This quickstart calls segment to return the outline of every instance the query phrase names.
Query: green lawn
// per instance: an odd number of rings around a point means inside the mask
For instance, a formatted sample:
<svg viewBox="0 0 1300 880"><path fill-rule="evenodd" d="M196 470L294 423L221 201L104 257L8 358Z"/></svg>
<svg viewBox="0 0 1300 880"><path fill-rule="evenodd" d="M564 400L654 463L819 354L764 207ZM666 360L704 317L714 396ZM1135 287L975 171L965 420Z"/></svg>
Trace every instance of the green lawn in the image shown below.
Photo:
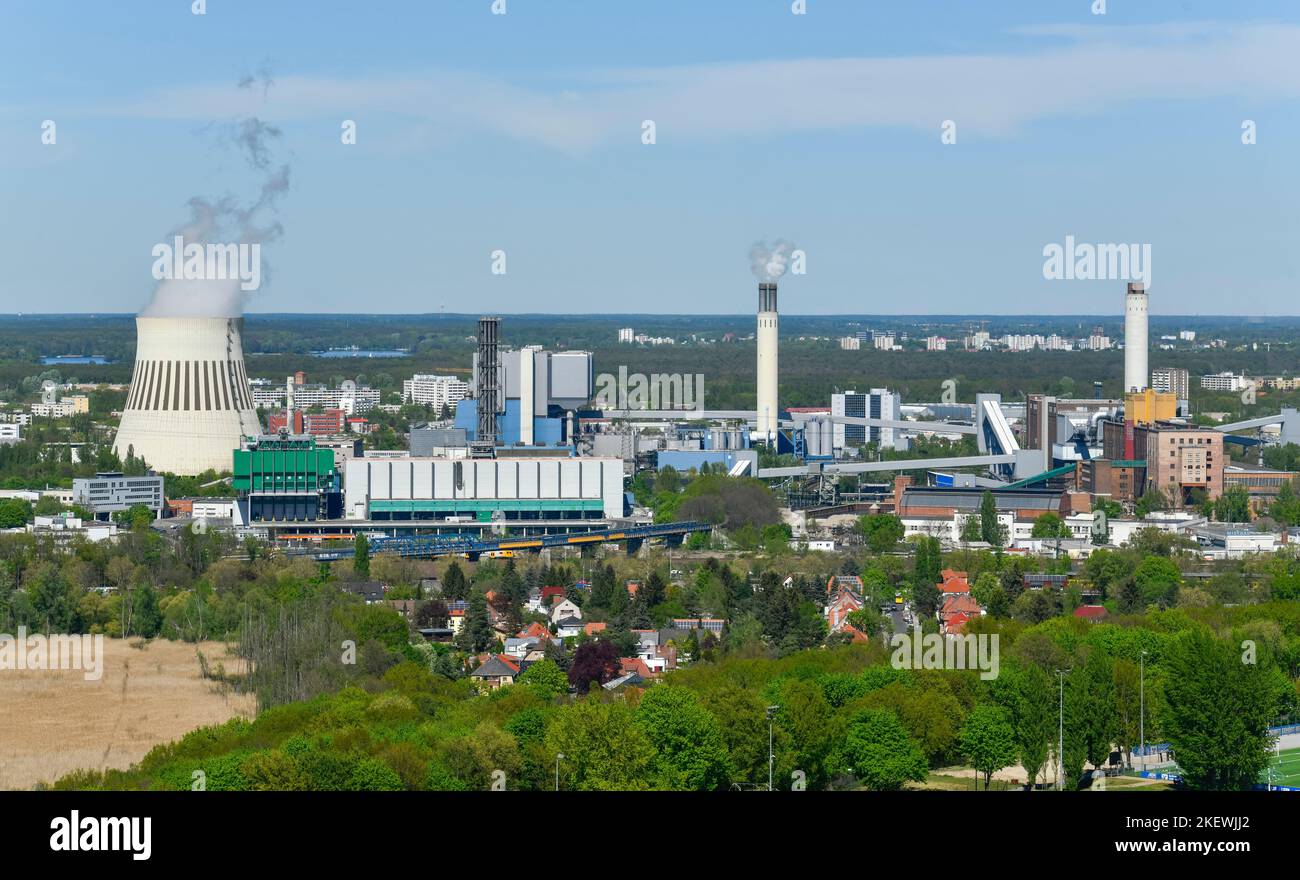
<svg viewBox="0 0 1300 880"><path fill-rule="evenodd" d="M1295 787L1300 787L1300 747L1284 750L1273 760L1272 765L1274 771L1273 784Z"/></svg>

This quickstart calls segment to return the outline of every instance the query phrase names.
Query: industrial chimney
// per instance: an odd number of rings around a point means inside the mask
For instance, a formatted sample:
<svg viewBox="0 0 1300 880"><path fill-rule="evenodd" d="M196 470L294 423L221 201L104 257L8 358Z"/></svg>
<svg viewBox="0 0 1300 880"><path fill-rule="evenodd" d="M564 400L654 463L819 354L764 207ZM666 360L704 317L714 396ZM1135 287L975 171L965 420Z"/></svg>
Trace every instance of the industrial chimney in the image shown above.
<svg viewBox="0 0 1300 880"><path fill-rule="evenodd" d="M498 434L497 415L501 400L498 339L500 318L493 316L482 316L478 324L476 375L475 391L477 416L476 439L470 445L470 454L476 458L494 458Z"/></svg>
<svg viewBox="0 0 1300 880"><path fill-rule="evenodd" d="M778 332L777 284L773 282L759 283L759 300L756 337L757 345L757 426L759 439L775 442L778 423Z"/></svg>
<svg viewBox="0 0 1300 880"><path fill-rule="evenodd" d="M158 471L193 476L208 470L229 471L232 465L232 454L244 437L261 433L244 362L241 318L175 317L137 317L137 350L130 390L113 448L122 459L131 451Z"/></svg>
<svg viewBox="0 0 1300 880"><path fill-rule="evenodd" d="M1143 283L1128 283L1125 313L1124 388L1126 393L1146 391L1149 386L1148 353L1148 298Z"/></svg>

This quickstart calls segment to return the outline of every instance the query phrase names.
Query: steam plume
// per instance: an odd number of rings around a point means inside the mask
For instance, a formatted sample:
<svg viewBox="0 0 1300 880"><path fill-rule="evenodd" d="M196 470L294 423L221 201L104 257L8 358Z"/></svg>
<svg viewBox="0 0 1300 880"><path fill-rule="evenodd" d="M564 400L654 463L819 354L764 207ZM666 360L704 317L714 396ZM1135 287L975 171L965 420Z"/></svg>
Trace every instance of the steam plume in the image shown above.
<svg viewBox="0 0 1300 880"><path fill-rule="evenodd" d="M756 242L751 248L750 255L751 272L761 281L774 282L787 272L794 244L779 238L770 245L763 241Z"/></svg>
<svg viewBox="0 0 1300 880"><path fill-rule="evenodd" d="M169 232L167 240L169 244L179 235L185 245L222 243L263 244L277 241L283 233L282 224L273 218L279 200L289 189L290 165L276 160L282 131L255 116L237 120L221 128L220 141L235 149L249 169L262 175L257 195L249 201L242 201L231 194L216 198L196 195L188 200L190 220ZM243 311L245 294L238 279L190 280L173 278L160 281L142 314L147 316L238 317ZM255 76L246 76L237 83L242 90L260 82L265 93L273 81L264 65ZM260 275L264 280L271 274L264 260Z"/></svg>

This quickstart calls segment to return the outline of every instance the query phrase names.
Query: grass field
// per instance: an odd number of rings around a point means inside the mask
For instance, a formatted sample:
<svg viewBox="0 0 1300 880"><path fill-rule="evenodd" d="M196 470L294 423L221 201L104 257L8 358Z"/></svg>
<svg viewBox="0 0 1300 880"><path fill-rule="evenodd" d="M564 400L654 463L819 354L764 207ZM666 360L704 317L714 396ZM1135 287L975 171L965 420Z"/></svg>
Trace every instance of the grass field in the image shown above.
<svg viewBox="0 0 1300 880"><path fill-rule="evenodd" d="M240 670L240 661L227 655L224 643L191 644L158 640L136 647L120 639L104 639L103 675L99 681L86 681L81 671L6 671L0 674L0 705L5 708L4 734L0 736L0 789L28 788L78 769L125 768L140 760L154 745L171 741L198 727L223 722L236 715L250 715L255 708L252 697L235 695L201 675L197 650L201 650L213 670L221 663L229 674Z"/></svg>
<svg viewBox="0 0 1300 880"><path fill-rule="evenodd" d="M1273 771L1273 784L1300 788L1300 748L1294 748L1281 751L1271 763ZM1267 777L1263 781L1268 782Z"/></svg>

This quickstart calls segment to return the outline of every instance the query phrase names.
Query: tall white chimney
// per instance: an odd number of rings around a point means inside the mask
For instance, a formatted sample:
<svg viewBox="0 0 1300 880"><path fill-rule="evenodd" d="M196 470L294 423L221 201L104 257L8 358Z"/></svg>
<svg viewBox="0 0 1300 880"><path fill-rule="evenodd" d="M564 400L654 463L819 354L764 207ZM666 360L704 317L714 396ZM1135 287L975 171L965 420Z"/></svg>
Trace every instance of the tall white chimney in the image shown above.
<svg viewBox="0 0 1300 880"><path fill-rule="evenodd" d="M775 442L778 423L778 331L777 283L760 283L756 338L757 344L757 423L759 439Z"/></svg>
<svg viewBox="0 0 1300 880"><path fill-rule="evenodd" d="M1148 296L1142 283L1128 283L1125 312L1125 359L1124 388L1125 393L1146 391L1149 386L1148 353Z"/></svg>

